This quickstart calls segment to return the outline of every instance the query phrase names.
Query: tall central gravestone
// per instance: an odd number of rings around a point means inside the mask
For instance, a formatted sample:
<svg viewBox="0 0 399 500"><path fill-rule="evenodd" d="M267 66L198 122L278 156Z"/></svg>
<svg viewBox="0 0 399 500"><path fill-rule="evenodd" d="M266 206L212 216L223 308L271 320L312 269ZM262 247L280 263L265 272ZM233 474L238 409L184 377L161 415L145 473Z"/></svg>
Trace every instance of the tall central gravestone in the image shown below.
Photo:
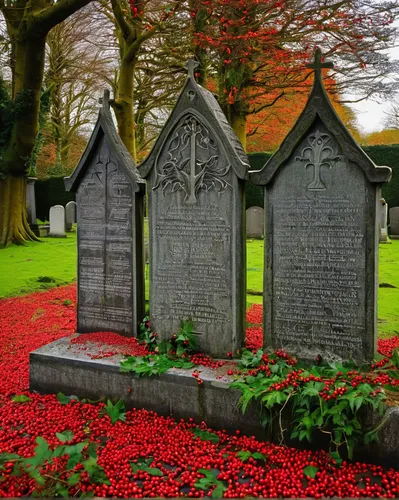
<svg viewBox="0 0 399 500"><path fill-rule="evenodd" d="M279 149L261 170L254 173L251 179L254 183L265 186L266 234L264 288L264 338L266 346L285 349L305 359L314 359L319 355L327 359L353 359L360 361L372 359L375 352L377 333L377 302L378 210L381 184L390 180L391 170L387 167L377 167L355 142L333 109L322 83L322 67L331 67L331 63L321 64L321 52L317 49L315 65L315 81L305 109Z"/></svg>
<svg viewBox="0 0 399 500"><path fill-rule="evenodd" d="M133 160L118 135L113 122L109 107L109 94L106 90L98 120L85 152L71 177L64 179L67 190L76 192L78 235L78 287L77 332L82 333L101 331L111 331L130 336L137 335L139 325L145 314L143 242L143 203L146 185L139 175Z"/></svg>
<svg viewBox="0 0 399 500"><path fill-rule="evenodd" d="M214 96L195 82L194 75L195 61L189 61L189 76L172 113L147 159L140 166L140 173L148 181L150 246L150 311L152 328L165 340L179 328L181 320L192 320L199 345L203 351L216 356L221 356L242 346L245 322L245 220L244 181L247 177L248 161L240 143L228 123Z"/></svg>

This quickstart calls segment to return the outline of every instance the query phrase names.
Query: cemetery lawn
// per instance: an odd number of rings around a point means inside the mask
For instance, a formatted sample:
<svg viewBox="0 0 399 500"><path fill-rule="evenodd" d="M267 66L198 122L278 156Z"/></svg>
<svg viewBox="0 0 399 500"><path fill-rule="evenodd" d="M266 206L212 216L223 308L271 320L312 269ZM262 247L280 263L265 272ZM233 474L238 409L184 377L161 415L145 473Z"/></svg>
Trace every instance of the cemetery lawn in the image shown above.
<svg viewBox="0 0 399 500"><path fill-rule="evenodd" d="M0 298L17 296L58 286L73 282L76 278L76 232L70 232L66 238L42 238L43 243L29 243L25 246L13 246L0 251ZM399 334L399 240L395 240L390 244L381 244L379 248L379 280L380 284L379 293L378 328L380 337L385 338ZM247 240L247 307L254 303L262 304L263 272L263 258L264 240ZM146 298L148 301L148 265L146 271Z"/></svg>
<svg viewBox="0 0 399 500"><path fill-rule="evenodd" d="M14 245L0 251L0 299L29 293L67 284L76 280L76 231L68 232L67 238L42 238L42 243L29 242L24 246L18 246Z"/></svg>

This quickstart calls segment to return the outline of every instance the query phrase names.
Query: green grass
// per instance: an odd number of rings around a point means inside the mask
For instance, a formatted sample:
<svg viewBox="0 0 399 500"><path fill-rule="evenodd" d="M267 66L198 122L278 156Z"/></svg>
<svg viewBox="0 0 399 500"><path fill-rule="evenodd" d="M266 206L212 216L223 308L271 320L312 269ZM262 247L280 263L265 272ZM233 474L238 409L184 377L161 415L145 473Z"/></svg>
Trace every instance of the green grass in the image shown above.
<svg viewBox="0 0 399 500"><path fill-rule="evenodd" d="M69 283L76 279L76 232L70 232L67 238L43 238L43 243L29 243L25 246L13 246L0 251L0 298L15 296ZM379 260L380 258L379 282L387 284L392 287L379 287L379 337L388 337L399 333L399 239L389 244L380 245ZM263 256L264 240L247 240L247 288L253 292L261 292L263 287ZM247 305L254 303L262 303L262 296L249 293L247 297ZM148 267L146 273L146 298L148 301Z"/></svg>
<svg viewBox="0 0 399 500"><path fill-rule="evenodd" d="M9 297L24 294L70 283L76 279L76 232L69 232L66 238L43 238L41 243L28 242L26 246L13 246L0 250L0 298Z"/></svg>
<svg viewBox="0 0 399 500"><path fill-rule="evenodd" d="M379 337L383 338L392 336L394 334L399 334L399 240L392 240L392 244L380 244L379 249L379 282L380 284L378 298L378 315L379 321L378 325ZM381 287L381 284L387 284L396 288L386 287Z"/></svg>

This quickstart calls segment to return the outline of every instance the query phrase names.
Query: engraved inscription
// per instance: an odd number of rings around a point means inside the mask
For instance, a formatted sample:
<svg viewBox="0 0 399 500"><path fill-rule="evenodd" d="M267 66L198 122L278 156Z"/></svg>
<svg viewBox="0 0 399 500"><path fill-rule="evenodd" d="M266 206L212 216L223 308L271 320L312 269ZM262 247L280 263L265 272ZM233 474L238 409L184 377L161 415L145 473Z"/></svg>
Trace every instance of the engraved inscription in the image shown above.
<svg viewBox="0 0 399 500"><path fill-rule="evenodd" d="M364 233L362 229L362 211L345 196L323 196L315 198L305 197L278 201L274 209L274 219L280 221L274 232L273 264L275 268L273 317L275 337L279 345L296 344L314 347L322 345L324 349L332 351L342 349L346 352L359 349L362 345L365 322L363 312L364 291L361 285L365 279L365 254Z"/></svg>
<svg viewBox="0 0 399 500"><path fill-rule="evenodd" d="M155 236L162 251L162 256L157 264L156 274L153 281L154 292L157 298L154 313L157 319L168 320L191 318L195 323L197 333L203 333L203 325L228 323L230 319L228 315L229 307L219 308L220 301L231 304L231 270L230 266L231 230L230 224L222 217L216 206L190 206L183 209L171 208L164 214L160 216L155 227Z"/></svg>
<svg viewBox="0 0 399 500"><path fill-rule="evenodd" d="M109 330L125 333L132 333L133 310L132 291L133 287L132 242L132 185L122 170L110 157L107 146L103 141L100 155L96 158L95 163L88 168L77 191L78 209L79 255L78 267L79 276L78 328L81 332Z"/></svg>
<svg viewBox="0 0 399 500"><path fill-rule="evenodd" d="M166 147L167 153L166 161L162 162L158 170L154 190L160 187L164 191L174 192L182 190L185 194L184 202L188 204L197 204L198 192L212 190L221 191L232 186L224 178L228 173L231 167L227 162L221 165L218 144L207 127L201 123L194 115L189 114L180 121Z"/></svg>

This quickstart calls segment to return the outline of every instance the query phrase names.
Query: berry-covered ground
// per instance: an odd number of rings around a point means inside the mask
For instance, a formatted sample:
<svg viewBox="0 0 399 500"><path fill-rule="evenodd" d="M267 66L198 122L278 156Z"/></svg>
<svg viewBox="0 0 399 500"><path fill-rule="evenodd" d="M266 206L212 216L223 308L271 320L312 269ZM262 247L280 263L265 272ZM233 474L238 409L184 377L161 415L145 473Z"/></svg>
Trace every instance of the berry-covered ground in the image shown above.
<svg viewBox="0 0 399 500"><path fill-rule="evenodd" d="M211 430L202 422L200 429L191 421L176 421L142 409L136 409L126 412L125 421L117 420L113 425L104 403L61 401L54 395L42 396L28 393L29 372L28 359L29 352L52 341L75 332L75 284L47 291L0 301L0 453L17 454L23 457L42 456L44 461L39 478L31 478L23 469L18 473L14 458L0 464L0 497L15 497L35 494L80 496L87 495L118 497L202 497L207 495L241 498L248 497L384 497L393 498L399 496L399 470L383 470L380 466L343 462L339 467L327 452L302 451L259 441L252 437ZM248 312L248 348L258 348L261 338L261 306L255 305ZM77 463L64 453L55 458L52 450L61 448L64 440L71 454L79 443L86 442L94 450L97 461L94 467L93 457ZM109 349L139 352L143 347L113 336ZM379 342L379 350L386 356L399 344L395 338ZM85 451L79 448L83 458Z"/></svg>

